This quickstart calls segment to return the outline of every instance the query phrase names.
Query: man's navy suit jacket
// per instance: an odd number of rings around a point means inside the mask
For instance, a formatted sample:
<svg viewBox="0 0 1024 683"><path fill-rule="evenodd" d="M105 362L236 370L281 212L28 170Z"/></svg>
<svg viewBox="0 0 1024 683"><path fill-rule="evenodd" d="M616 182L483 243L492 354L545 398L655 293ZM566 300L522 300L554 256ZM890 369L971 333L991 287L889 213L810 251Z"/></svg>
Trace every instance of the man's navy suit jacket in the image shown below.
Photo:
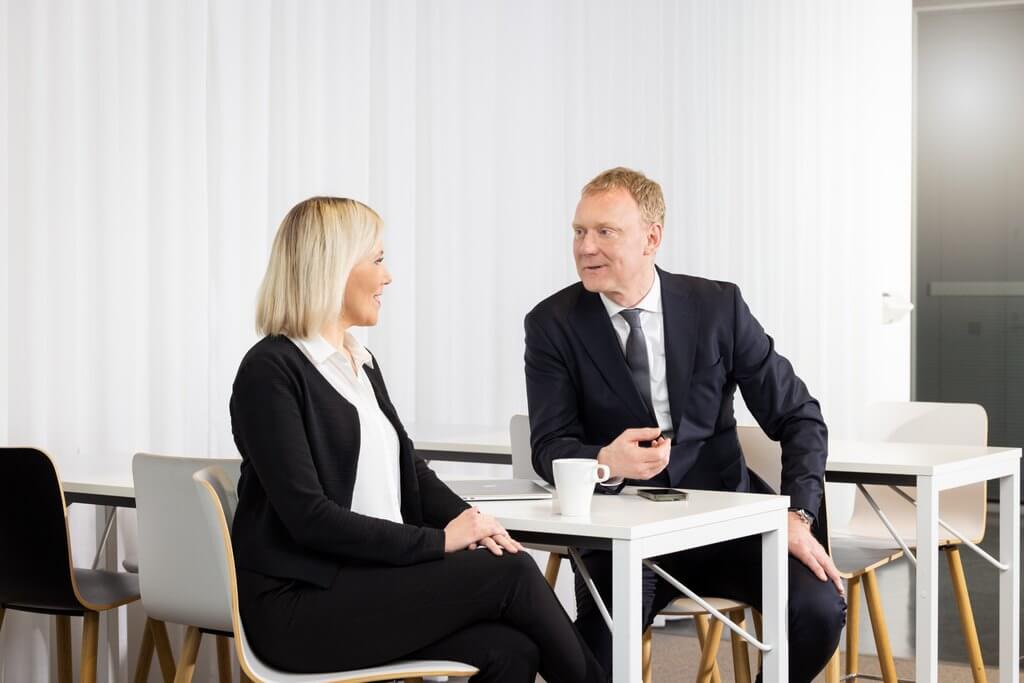
<svg viewBox="0 0 1024 683"><path fill-rule="evenodd" d="M782 443L781 493L791 497L791 506L817 513L819 538L824 531L824 516L820 514L827 449L827 430L819 406L786 358L774 351L774 343L748 309L736 284L668 273L659 269L662 293L667 381L674 434L667 473L671 487L765 493L772 489L746 466L737 436L732 400L737 386L754 417L769 437ZM634 384L618 338L600 297L576 282L538 304L525 318L526 345L525 360L533 464L538 473L551 482L553 459L572 457L596 458L599 451L628 428L657 426L656 420Z"/></svg>

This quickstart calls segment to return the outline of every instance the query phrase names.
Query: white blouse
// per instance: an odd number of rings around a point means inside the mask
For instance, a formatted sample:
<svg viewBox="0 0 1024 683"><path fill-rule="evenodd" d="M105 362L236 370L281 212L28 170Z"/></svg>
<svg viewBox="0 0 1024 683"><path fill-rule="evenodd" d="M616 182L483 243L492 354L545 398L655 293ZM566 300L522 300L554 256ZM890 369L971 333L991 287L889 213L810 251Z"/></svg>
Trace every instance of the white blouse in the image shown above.
<svg viewBox="0 0 1024 683"><path fill-rule="evenodd" d="M355 373L346 356L319 335L308 339L289 339L298 346L335 390L358 410L360 430L359 450L351 508L353 512L402 523L398 436L392 424L381 410L372 386L363 368L364 363L372 366L373 360L369 351L350 334L346 333L343 345L351 354L358 369Z"/></svg>

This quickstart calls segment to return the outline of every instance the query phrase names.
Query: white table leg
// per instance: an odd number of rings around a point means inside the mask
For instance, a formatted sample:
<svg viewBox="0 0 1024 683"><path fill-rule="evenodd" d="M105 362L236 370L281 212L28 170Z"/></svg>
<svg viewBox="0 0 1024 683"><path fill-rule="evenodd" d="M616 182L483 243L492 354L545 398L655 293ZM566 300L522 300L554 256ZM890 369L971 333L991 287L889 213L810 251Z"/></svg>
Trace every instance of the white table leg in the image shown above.
<svg viewBox="0 0 1024 683"><path fill-rule="evenodd" d="M613 620L613 680L617 683L638 683L642 676L641 648L642 608L641 578L642 574L642 559L637 552L635 544L627 540L615 539L613 543L612 557L613 569L613 584L612 588L613 600L612 616Z"/></svg>
<svg viewBox="0 0 1024 683"><path fill-rule="evenodd" d="M127 640L126 607L120 607L101 614L100 619L101 626L98 659L98 679L116 683L124 681L126 676ZM98 526L102 518L104 527L99 531L97 554L92 567L112 571L118 571L118 541L117 508L108 506L98 506L96 516Z"/></svg>
<svg viewBox="0 0 1024 683"><path fill-rule="evenodd" d="M1019 683L1020 575L1020 463L1016 460L1012 475L999 478L1000 498L999 517L1000 533L999 560L1010 566L1010 570L1000 572L999 583L999 682L1004 683Z"/></svg>
<svg viewBox="0 0 1024 683"><path fill-rule="evenodd" d="M777 530L762 533L762 598L763 642L772 646L771 650L764 654L762 667L764 683L783 683L789 680L788 661L788 527L787 512L782 510L775 513L777 520Z"/></svg>
<svg viewBox="0 0 1024 683"><path fill-rule="evenodd" d="M931 476L918 476L917 481L917 512L916 533L917 537L916 600L916 681L937 681L938 640L937 636L938 614L938 491Z"/></svg>

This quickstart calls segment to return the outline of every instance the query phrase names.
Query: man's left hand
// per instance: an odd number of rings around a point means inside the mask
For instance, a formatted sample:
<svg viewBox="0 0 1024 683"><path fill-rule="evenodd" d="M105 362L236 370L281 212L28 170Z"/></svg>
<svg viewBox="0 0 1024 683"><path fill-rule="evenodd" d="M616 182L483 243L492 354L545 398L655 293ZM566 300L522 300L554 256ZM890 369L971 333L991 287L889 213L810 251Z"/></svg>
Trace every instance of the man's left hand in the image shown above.
<svg viewBox="0 0 1024 683"><path fill-rule="evenodd" d="M805 564L822 581L832 581L841 595L845 595L842 579L830 556L811 532L810 525L794 512L789 511L788 540L789 553Z"/></svg>

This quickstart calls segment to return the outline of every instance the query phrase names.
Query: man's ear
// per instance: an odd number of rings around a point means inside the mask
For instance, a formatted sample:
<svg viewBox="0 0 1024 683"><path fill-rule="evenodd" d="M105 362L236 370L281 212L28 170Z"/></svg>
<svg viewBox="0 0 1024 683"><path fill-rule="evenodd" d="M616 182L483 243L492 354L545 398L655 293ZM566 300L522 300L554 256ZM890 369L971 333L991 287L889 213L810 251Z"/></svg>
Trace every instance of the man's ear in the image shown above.
<svg viewBox="0 0 1024 683"><path fill-rule="evenodd" d="M663 233L663 226L659 223L652 223L648 225L647 236L645 251L645 255L653 254L659 248L662 241Z"/></svg>

